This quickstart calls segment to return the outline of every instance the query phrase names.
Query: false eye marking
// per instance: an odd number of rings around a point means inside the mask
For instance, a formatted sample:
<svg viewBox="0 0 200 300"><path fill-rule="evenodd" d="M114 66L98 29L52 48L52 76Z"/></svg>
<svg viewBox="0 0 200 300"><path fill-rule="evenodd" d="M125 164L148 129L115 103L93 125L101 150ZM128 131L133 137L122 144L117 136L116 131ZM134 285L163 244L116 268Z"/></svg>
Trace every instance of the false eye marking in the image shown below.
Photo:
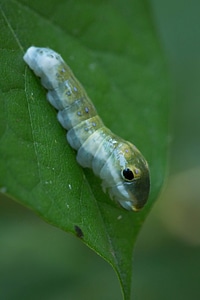
<svg viewBox="0 0 200 300"><path fill-rule="evenodd" d="M134 174L132 170L128 168L125 168L122 172L122 177L125 179L123 180L130 181L134 180Z"/></svg>

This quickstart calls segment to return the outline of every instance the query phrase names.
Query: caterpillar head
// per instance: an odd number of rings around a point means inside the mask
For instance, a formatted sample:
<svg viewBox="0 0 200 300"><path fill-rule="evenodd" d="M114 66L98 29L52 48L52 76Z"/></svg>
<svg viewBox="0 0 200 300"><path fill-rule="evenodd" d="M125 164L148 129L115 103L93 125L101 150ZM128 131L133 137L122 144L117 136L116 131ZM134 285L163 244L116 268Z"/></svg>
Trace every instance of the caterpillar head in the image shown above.
<svg viewBox="0 0 200 300"><path fill-rule="evenodd" d="M148 198L150 189L150 178L148 165L146 161L142 155L139 151L135 146L128 142L123 142L118 145L113 152L102 169L100 176L103 180L103 186L104 190L107 189L111 198L119 202L121 206L128 210L137 211L141 209L145 204ZM107 172L107 178L104 177ZM108 180L106 179L111 178Z"/></svg>

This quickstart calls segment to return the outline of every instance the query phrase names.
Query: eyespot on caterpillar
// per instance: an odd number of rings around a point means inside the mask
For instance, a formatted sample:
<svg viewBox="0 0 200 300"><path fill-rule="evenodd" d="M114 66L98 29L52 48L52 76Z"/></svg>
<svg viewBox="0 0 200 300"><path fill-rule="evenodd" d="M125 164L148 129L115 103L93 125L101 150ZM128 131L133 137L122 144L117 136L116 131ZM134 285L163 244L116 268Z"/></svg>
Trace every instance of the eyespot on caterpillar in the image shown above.
<svg viewBox="0 0 200 300"><path fill-rule="evenodd" d="M104 125L88 95L69 67L58 53L48 48L42 48L31 46L24 55L24 60L37 76L41 78L41 84L48 90L47 95L47 99L58 111L58 120L63 127L67 130L67 139L72 148L77 151L77 161L83 168L91 168L95 174L101 178L103 191L107 191L111 198L117 202L124 208L131 211L138 211L144 206L148 198L150 187L150 178L148 164L139 150L131 143L120 138Z"/></svg>

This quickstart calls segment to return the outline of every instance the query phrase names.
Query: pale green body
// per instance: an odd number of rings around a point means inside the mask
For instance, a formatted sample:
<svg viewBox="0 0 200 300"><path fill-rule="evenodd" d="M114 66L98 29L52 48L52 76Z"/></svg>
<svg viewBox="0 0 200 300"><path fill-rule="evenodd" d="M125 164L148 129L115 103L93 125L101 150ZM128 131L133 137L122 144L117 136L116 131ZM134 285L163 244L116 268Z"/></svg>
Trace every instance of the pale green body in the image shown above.
<svg viewBox="0 0 200 300"><path fill-rule="evenodd" d="M147 200L150 187L149 171L147 162L139 151L135 146L112 133L103 123L97 114L96 110L84 89L59 54L47 48L30 47L25 54L24 59L37 76L41 77L42 85L48 90L47 97L49 101L58 111L58 120L67 131L67 139L72 148L77 149L77 161L83 167L91 168L95 174L101 178L104 191L107 189L111 198L116 200L125 208L129 210L138 210L143 207Z"/></svg>

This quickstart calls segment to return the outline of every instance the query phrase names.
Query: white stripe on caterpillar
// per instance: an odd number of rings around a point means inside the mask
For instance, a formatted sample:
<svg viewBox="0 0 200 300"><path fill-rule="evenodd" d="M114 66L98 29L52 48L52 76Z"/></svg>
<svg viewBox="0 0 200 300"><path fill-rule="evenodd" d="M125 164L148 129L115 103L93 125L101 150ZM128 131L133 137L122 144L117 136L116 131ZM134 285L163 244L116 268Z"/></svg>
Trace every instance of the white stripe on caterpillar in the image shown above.
<svg viewBox="0 0 200 300"><path fill-rule="evenodd" d="M148 165L143 156L135 146L112 133L103 123L98 115L94 106L82 86L59 54L52 50L47 48L39 48L32 46L27 51L24 56L24 60L37 76L41 78L42 85L48 90L47 97L49 101L58 111L58 119L61 124L67 131L67 139L72 148L77 149L77 161L83 167L87 167L92 169L95 175L99 176L102 180L103 191L108 190L110 197L119 202L124 209L136 211L142 208L146 202L148 198L150 187L150 181Z"/></svg>

